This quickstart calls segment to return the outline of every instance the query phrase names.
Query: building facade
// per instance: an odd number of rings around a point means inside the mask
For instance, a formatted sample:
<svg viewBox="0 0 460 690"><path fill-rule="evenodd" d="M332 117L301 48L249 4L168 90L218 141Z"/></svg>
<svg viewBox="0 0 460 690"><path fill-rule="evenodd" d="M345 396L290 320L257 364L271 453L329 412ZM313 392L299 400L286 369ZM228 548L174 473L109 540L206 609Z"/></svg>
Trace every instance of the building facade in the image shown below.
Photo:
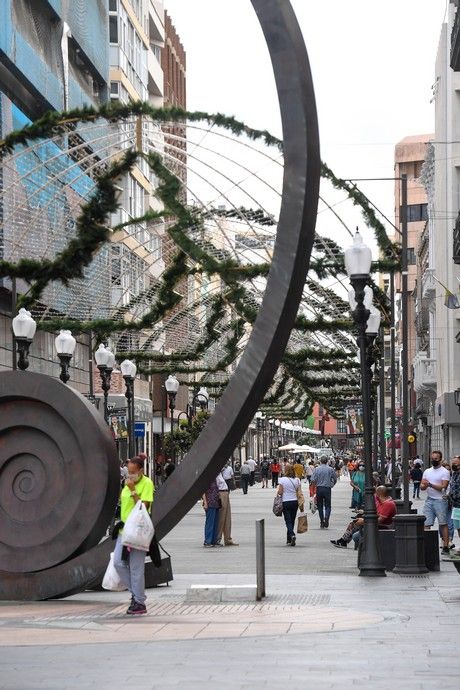
<svg viewBox="0 0 460 690"><path fill-rule="evenodd" d="M435 66L433 93L435 105L435 135L427 153L427 159L422 175L428 198L428 222L420 241L418 251L419 270L418 313L421 324L419 335L419 348L414 361L414 380L419 391L417 402L417 426L423 453L427 455L431 449L440 449L447 458L460 452L460 415L455 400L455 391L460 388L460 314L459 303L460 225L459 220L460 196L460 15L457 0L449 2L447 20L442 26Z"/></svg>
<svg viewBox="0 0 460 690"><path fill-rule="evenodd" d="M69 0L4 0L0 5L0 139L13 129L19 129L49 110L63 110L88 104L97 105L105 101L108 94L108 19L106 0L88 0L76 3ZM8 279L0 279L0 369L10 369L13 363L11 330L12 286ZM59 371L54 350L54 338L52 334L38 332L31 350L31 370L57 376ZM71 385L83 392L88 392L89 351L87 338L81 337L78 341L71 371ZM8 220L12 210L5 198L0 196L0 258L11 259L11 247L21 228ZM5 187L16 176L18 193L26 199L35 180L25 181L21 170L11 171L2 166L0 173L0 187ZM30 235L46 232L46 217L39 218L35 229L31 215L28 228ZM57 178L51 182L53 193L62 200L62 206L73 201L63 199L62 186ZM17 289L20 293L27 287L18 281ZM71 195L78 196L80 190L74 185ZM79 184L86 186L83 178ZM48 299L54 296L48 291Z"/></svg>

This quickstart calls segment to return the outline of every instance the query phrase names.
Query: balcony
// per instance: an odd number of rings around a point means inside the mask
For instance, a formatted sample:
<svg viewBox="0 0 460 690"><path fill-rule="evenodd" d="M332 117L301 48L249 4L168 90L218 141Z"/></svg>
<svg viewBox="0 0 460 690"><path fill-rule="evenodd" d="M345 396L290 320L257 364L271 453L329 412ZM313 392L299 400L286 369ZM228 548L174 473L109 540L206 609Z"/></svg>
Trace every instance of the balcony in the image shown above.
<svg viewBox="0 0 460 690"><path fill-rule="evenodd" d="M415 326L417 335L420 337L427 333L429 329L429 314L428 310L423 302L420 309L417 312L415 318Z"/></svg>
<svg viewBox="0 0 460 690"><path fill-rule="evenodd" d="M413 361L414 379L413 381L415 390L418 394L430 388L436 387L437 370L436 365L436 359L429 359L426 352L418 352Z"/></svg>
<svg viewBox="0 0 460 690"><path fill-rule="evenodd" d="M436 282L434 278L434 269L429 268L424 271L422 278L422 299L434 299L436 290Z"/></svg>
<svg viewBox="0 0 460 690"><path fill-rule="evenodd" d="M164 76L159 59L152 49L148 54L148 90L150 96L163 97L163 90Z"/></svg>
<svg viewBox="0 0 460 690"><path fill-rule="evenodd" d="M451 37L451 43L450 64L451 68L456 72L460 71L460 12L457 10L454 21Z"/></svg>

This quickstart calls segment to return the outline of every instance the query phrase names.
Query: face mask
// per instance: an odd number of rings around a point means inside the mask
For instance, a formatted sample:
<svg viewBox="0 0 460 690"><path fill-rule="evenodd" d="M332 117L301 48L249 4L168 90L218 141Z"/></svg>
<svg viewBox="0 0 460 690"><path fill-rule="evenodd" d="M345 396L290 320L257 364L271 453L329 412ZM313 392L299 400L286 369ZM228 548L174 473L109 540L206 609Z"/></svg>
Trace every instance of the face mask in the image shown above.
<svg viewBox="0 0 460 690"><path fill-rule="evenodd" d="M452 468L453 471L455 472L459 470L459 467L455 465L453 465Z"/></svg>
<svg viewBox="0 0 460 690"><path fill-rule="evenodd" d="M361 471L364 470L364 466L360 465L359 467L359 471L360 469Z"/></svg>
<svg viewBox="0 0 460 690"><path fill-rule="evenodd" d="M139 475L137 474L128 474L128 480L136 482L139 478Z"/></svg>
<svg viewBox="0 0 460 690"><path fill-rule="evenodd" d="M431 460L431 463L433 467L438 467L440 464L440 460Z"/></svg>

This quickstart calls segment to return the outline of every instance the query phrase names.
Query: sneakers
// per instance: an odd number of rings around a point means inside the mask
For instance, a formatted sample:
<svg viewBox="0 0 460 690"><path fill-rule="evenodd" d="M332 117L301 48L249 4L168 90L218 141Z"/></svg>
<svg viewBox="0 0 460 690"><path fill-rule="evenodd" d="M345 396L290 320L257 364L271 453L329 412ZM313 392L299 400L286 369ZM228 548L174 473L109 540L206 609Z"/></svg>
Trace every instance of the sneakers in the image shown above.
<svg viewBox="0 0 460 690"><path fill-rule="evenodd" d="M293 547L295 547L296 543L296 537L294 536L291 537L290 545Z"/></svg>
<svg viewBox="0 0 460 690"><path fill-rule="evenodd" d="M230 541L226 543L225 542L225 546L239 546L239 543L235 542L233 541L234 540Z"/></svg>
<svg viewBox="0 0 460 690"><path fill-rule="evenodd" d="M324 528L328 528L329 526L329 520L325 519L324 522Z"/></svg>
<svg viewBox="0 0 460 690"><path fill-rule="evenodd" d="M450 555L450 551L449 547L443 546L442 549L442 554L445 555Z"/></svg>
<svg viewBox="0 0 460 690"><path fill-rule="evenodd" d="M133 600L126 612L129 615L139 615L146 614L147 610L145 604L141 604Z"/></svg>
<svg viewBox="0 0 460 690"><path fill-rule="evenodd" d="M203 546L205 548L214 548L214 544L212 544L204 543Z"/></svg>
<svg viewBox="0 0 460 690"><path fill-rule="evenodd" d="M334 545L335 547L340 548L347 548L347 544L341 539L337 539L339 540L330 540L330 543Z"/></svg>

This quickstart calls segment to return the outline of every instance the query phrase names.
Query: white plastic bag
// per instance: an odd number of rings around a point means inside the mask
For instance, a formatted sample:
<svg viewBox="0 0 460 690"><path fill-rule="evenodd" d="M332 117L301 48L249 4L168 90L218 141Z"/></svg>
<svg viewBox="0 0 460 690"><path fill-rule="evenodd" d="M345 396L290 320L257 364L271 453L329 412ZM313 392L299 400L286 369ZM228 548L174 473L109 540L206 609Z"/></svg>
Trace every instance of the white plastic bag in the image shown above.
<svg viewBox="0 0 460 690"><path fill-rule="evenodd" d="M127 589L122 583L120 579L117 571L114 565L114 553L111 553L109 563L106 570L102 583L102 588L106 590L113 591L124 591Z"/></svg>
<svg viewBox="0 0 460 690"><path fill-rule="evenodd" d="M123 545L132 547L132 548L148 552L154 532L154 528L149 514L144 504L139 500L129 515L123 528L122 539Z"/></svg>

